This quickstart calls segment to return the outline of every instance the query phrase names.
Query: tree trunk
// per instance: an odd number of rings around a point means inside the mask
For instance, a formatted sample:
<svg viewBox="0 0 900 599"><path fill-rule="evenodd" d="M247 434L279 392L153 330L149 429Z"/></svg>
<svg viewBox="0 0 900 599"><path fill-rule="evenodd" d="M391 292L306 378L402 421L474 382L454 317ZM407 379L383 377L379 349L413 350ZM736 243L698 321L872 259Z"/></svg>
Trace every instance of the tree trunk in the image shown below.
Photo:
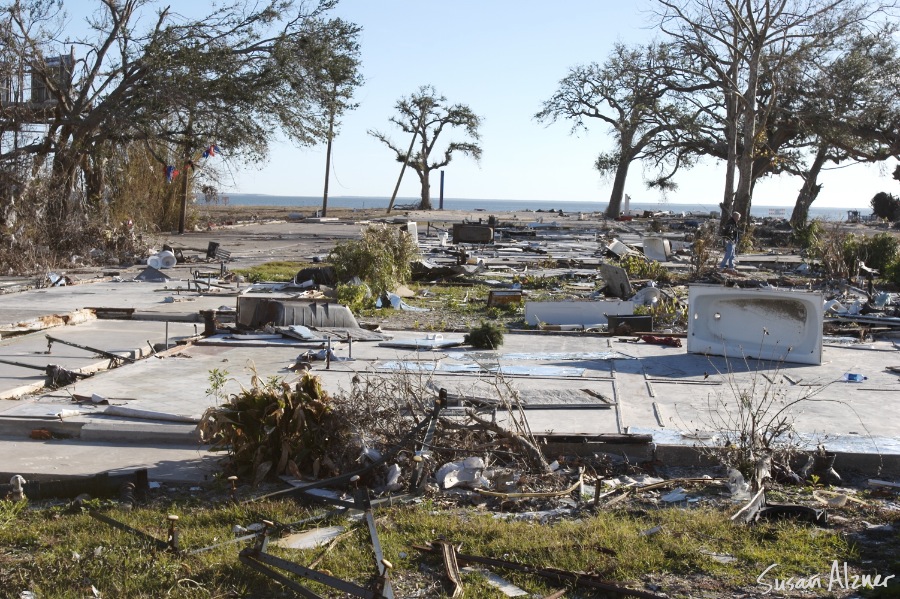
<svg viewBox="0 0 900 599"><path fill-rule="evenodd" d="M86 157L83 163L86 191L86 198L87 206L95 211L103 205L102 201L107 181L106 163L105 159L99 156L95 155Z"/></svg>
<svg viewBox="0 0 900 599"><path fill-rule="evenodd" d="M329 187L330 170L334 129L335 111L334 107L332 107L329 117L329 128L327 136L325 176L323 195L323 200L321 216L326 218L327 214L327 210Z"/></svg>
<svg viewBox="0 0 900 599"><path fill-rule="evenodd" d="M825 162L827 153L827 146L823 144L819 148L812 164L804 177L804 182L795 204L790 220L792 227L797 228L805 226L808 220L809 209L821 190L822 185L817 183L817 178Z"/></svg>
<svg viewBox="0 0 900 599"><path fill-rule="evenodd" d="M189 112L185 135L182 143L183 155L183 160L182 173L183 179L181 183L179 212L178 229L178 234L185 234L186 225L187 201L190 180L193 163L192 159L193 155L193 147L192 133L193 115Z"/></svg>
<svg viewBox="0 0 900 599"><path fill-rule="evenodd" d="M738 171L739 179L734 201L734 209L748 217L743 223L748 222L752 199L753 165L755 151L756 133L765 123L757 123L757 94L760 58L761 52L760 48L754 48L747 65L748 71L747 89L743 95L743 125L741 135L742 146L738 164Z"/></svg>
<svg viewBox="0 0 900 599"><path fill-rule="evenodd" d="M47 198L45 220L47 226L48 244L53 249L59 248L66 237L66 231L71 217L70 200L75 192L77 174L78 170L77 165L78 159L66 151L61 151L56 154L53 163L53 178L56 183Z"/></svg>
<svg viewBox="0 0 900 599"><path fill-rule="evenodd" d="M721 205L722 213L720 219L723 225L728 218L733 209L734 197L734 188L735 174L737 159L737 151L736 147L737 135L737 113L735 95L731 93L727 95L728 104L726 117L725 132L727 147L726 170L723 197L723 201Z"/></svg>
<svg viewBox="0 0 900 599"><path fill-rule="evenodd" d="M620 216L622 200L624 195L624 189L627 176L631 161L630 154L623 151L620 155L619 163L617 166L608 206L605 213L608 218L616 218Z"/></svg>
<svg viewBox="0 0 900 599"><path fill-rule="evenodd" d="M432 206L430 198L430 171L426 169L419 171L421 186L421 198L419 206L419 210L432 210Z"/></svg>

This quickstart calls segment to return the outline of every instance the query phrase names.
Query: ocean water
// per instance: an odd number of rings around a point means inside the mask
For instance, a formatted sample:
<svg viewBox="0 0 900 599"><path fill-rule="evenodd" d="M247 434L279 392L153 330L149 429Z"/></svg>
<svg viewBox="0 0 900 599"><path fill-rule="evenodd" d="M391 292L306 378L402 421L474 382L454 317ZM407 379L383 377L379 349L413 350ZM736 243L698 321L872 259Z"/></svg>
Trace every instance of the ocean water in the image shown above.
<svg viewBox="0 0 900 599"><path fill-rule="evenodd" d="M555 200L492 200L444 198L444 209L488 213L492 211L553 211L562 210L567 213L587 213L604 211L607 202L594 202ZM322 198L309 196L290 196L234 193L224 194L229 205L252 206L291 206L303 211L321 209ZM630 210L670 211L674 213L703 214L720 210L716 204L644 203L631 202ZM328 198L328 208L388 208L389 197L333 196ZM849 208L819 207L812 205L809 217L835 221L846 220ZM760 218L770 216L789 218L794 207L754 205L751 210L751 215ZM396 198L395 207L417 204L419 198ZM437 210L440 199L432 198L432 204ZM869 210L861 209L861 214L868 214ZM203 204L201 198L197 204Z"/></svg>

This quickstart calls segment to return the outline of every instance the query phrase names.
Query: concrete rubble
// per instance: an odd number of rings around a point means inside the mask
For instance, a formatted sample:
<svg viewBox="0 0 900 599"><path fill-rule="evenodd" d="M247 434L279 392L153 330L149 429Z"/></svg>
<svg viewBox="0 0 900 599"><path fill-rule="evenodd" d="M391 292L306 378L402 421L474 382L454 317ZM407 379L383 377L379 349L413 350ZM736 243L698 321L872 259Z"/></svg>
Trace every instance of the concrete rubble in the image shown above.
<svg viewBox="0 0 900 599"><path fill-rule="evenodd" d="M528 428L550 455L609 453L679 465L697 464L696 444L716 440L710 410L720 398L763 379L788 396L810 395L815 407L796 414L795 432L809 450L823 443L843 468L862 471L880 479L900 476L899 418L883 402L899 395L897 293L870 293L856 286L810 291L813 279L797 268L810 262L788 251L740 257L736 276L718 273L704 277L705 286L672 287L654 280L630 279L618 260L643 260L670 272L691 272L692 222L704 222L710 215L661 215L619 222L582 215L522 213L502 223L496 217L417 228L424 259L419 274L427 280L476 278L524 303L525 321L535 328L509 332L501 350L475 353L461 345L461 334L369 330L347 309L315 291L334 282L309 273L289 286L250 286L227 271L276 259L320 259L336 240L355 238L361 224L331 220L254 224L252 244L241 240L248 230L201 233L189 245L208 250L191 258L187 247L161 253L144 265L96 273L84 280L77 273L53 274L51 285L28 289L28 281L8 280L0 300L0 430L5 479L18 474L29 480L149 469L152 479L203 482L217 470L217 456L199 442L197 419L252 376L295 378L294 364L319 376L329 393L351 388L360 376L427 372L432 385L458 397L493 397L498 374L518 391ZM688 330L678 330L669 322L650 322L649 338L687 341L655 343L635 335L626 318L665 302L688 312ZM570 286L568 301L533 302L515 282L523 275L562 278ZM446 488L485 480L485 464L462 462L443 466L439 483ZM46 385L47 364L86 375L54 390ZM230 373L222 389L210 391L210 371ZM661 498L665 502L689 501L687 491L678 487ZM514 427L510 414L499 409L493 416L499 427ZM410 304L393 295L386 302L402 309ZM47 349L46 333L64 341ZM876 333L859 341L859 329ZM102 349L102 355L76 346Z"/></svg>

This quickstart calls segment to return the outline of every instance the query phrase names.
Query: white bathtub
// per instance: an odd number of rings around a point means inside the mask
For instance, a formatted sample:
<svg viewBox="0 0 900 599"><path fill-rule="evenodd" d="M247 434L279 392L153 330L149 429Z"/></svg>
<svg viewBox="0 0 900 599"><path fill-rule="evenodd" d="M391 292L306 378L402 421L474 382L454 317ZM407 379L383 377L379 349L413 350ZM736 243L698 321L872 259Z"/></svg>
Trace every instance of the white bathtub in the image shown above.
<svg viewBox="0 0 900 599"><path fill-rule="evenodd" d="M798 292L763 289L742 289L717 286L690 286L689 291L689 315L687 349L689 353L720 355L732 358L753 358L820 365L822 360L822 328L824 311L822 294L815 292Z"/></svg>

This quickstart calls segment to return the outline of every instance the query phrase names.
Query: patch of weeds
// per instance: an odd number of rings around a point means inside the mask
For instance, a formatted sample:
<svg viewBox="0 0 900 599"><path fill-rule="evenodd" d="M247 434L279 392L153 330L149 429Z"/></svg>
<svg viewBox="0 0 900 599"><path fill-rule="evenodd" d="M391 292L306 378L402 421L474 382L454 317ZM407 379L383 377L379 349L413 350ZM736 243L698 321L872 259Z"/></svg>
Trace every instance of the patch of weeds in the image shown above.
<svg viewBox="0 0 900 599"><path fill-rule="evenodd" d="M535 534L537 524L526 521L510 521L479 514L456 515L419 507L398 509L392 527L395 534L417 544L440 537L463 544L464 553L574 571L588 571L622 583L646 579L647 574L665 572L671 575L692 577L699 574L715 578L720 584L719 592L739 586L755 587L757 576L771 563L779 564L778 576L807 576L815 572L827 573L833 559L850 560L856 557L854 551L840 534L789 522L743 527L734 526L726 513L708 509L662 509L642 517L623 511L606 511L574 521L565 520L540 526L540 534ZM533 592L545 595L552 591L552 584L537 577L513 572L503 572L504 577ZM413 569L424 559L438 567L440 557L415 554L402 559L399 566ZM652 536L641 533L658 526L661 530ZM726 556L731 560L721 563L711 556ZM474 596L493 597L476 592Z"/></svg>
<svg viewBox="0 0 900 599"><path fill-rule="evenodd" d="M464 343L478 349L496 349L502 346L506 329L500 324L486 321L482 321L468 333L464 337Z"/></svg>
<svg viewBox="0 0 900 599"><path fill-rule="evenodd" d="M254 374L250 388L233 395L227 403L210 409L203 415L199 427L204 439L228 451L228 468L240 476L249 477L257 484L269 475L291 474L298 477L302 471L326 474L328 470L337 470L328 456L330 442L339 440L340 420L333 413L331 399L322 388L318 378L307 373L294 385L276 380L262 381Z"/></svg>
<svg viewBox="0 0 900 599"><path fill-rule="evenodd" d="M376 295L389 291L393 291L398 285L407 283L411 276L411 262L420 256L418 246L408 232L383 224L369 225L362 231L360 239L341 242L334 247L329 255L329 261L333 266L339 281L346 281L356 277L367 283Z"/></svg>
<svg viewBox="0 0 900 599"><path fill-rule="evenodd" d="M309 263L288 261L274 261L243 269L235 269L233 272L244 277L245 280L252 283L265 282L287 282L293 280L294 276L301 270L314 265Z"/></svg>
<svg viewBox="0 0 900 599"><path fill-rule="evenodd" d="M429 331L445 331L449 329L449 323L444 318L438 322L431 323L427 326Z"/></svg>
<svg viewBox="0 0 900 599"><path fill-rule="evenodd" d="M513 282L521 285L522 289L541 290L556 289L561 287L563 283L561 278L557 276L552 276L524 274L514 275Z"/></svg>
<svg viewBox="0 0 900 599"><path fill-rule="evenodd" d="M639 305L634 307L634 315L652 315L655 328L666 327L664 328L674 327L686 329L688 324L688 317L686 305L673 298L663 295L658 302L655 302L650 306Z"/></svg>
<svg viewBox="0 0 900 599"><path fill-rule="evenodd" d="M488 286L483 284L473 285L457 285L447 284L418 287L418 289L426 291L430 299L434 300L446 309L457 314L474 314L480 312L483 306L489 290Z"/></svg>
<svg viewBox="0 0 900 599"><path fill-rule="evenodd" d="M495 320L508 318L520 315L525 312L521 303L510 303L508 304L502 304L488 307L486 310L486 316L490 319Z"/></svg>
<svg viewBox="0 0 900 599"><path fill-rule="evenodd" d="M658 262L639 255L627 255L619 260L619 266L624 269L630 278L655 280L660 283L670 283L672 279L669 271Z"/></svg>
<svg viewBox="0 0 900 599"><path fill-rule="evenodd" d="M717 224L713 221L709 221L702 224L695 232L692 244L691 265L693 275L699 276L709 269L715 266L714 256L714 252L720 249L721 242L717 234Z"/></svg>
<svg viewBox="0 0 900 599"><path fill-rule="evenodd" d="M360 314L373 307L372 304L373 297L371 291L367 285L363 284L358 285L348 284L339 284L336 289L338 303L345 305L354 313Z"/></svg>
<svg viewBox="0 0 900 599"><path fill-rule="evenodd" d="M4 528L17 519L20 514L27 508L28 504L26 501L16 501L0 500L0 529Z"/></svg>

